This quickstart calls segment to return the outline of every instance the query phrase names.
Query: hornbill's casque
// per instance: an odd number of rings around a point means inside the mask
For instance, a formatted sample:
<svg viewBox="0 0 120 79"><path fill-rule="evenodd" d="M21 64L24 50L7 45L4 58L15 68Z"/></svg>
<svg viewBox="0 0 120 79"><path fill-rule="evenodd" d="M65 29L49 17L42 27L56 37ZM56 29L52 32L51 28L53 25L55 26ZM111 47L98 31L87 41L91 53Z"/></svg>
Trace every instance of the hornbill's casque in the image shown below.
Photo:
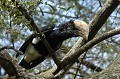
<svg viewBox="0 0 120 79"><path fill-rule="evenodd" d="M57 26L52 25L46 26L41 28L42 33L44 33L46 39L54 51L54 52L58 49L59 49L63 41L69 38L74 37L80 36L83 37L84 40L87 40L88 38L89 28L87 24L83 21L75 20L71 20L67 22L59 25ZM34 33L34 34L31 35L20 48L19 50L23 52L24 53L24 57L19 64L26 69L30 69L41 63L43 61L44 61L49 54L48 50L46 48L40 38L41 37L36 36L38 35ZM18 57L18 54L15 56Z"/></svg>

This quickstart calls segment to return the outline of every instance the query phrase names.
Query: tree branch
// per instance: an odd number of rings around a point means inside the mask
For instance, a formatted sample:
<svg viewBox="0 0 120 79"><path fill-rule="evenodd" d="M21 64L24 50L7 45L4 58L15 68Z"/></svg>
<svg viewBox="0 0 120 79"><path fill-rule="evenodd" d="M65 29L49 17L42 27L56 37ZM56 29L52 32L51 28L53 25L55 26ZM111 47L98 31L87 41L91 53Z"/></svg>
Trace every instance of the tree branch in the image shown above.
<svg viewBox="0 0 120 79"><path fill-rule="evenodd" d="M98 0L100 7L102 7L102 4L100 0Z"/></svg>
<svg viewBox="0 0 120 79"><path fill-rule="evenodd" d="M88 42L77 50L73 53L71 54L67 57L63 59L62 60L61 65L62 63L61 68L62 69L68 66L69 66L69 65L74 63L82 53L86 51L95 45L106 39L115 35L120 34L120 28L116 29L115 29L111 31L105 33L95 38ZM60 71L59 69L58 72Z"/></svg>
<svg viewBox="0 0 120 79"><path fill-rule="evenodd" d="M7 50L4 50L0 51L0 65L4 68L6 72L9 76L5 76L1 78L0 76L0 79L16 79L16 78L19 79L19 78L22 79L28 79L32 76L30 76L30 73L29 73L23 68L19 65L18 66L18 62L9 55L6 51ZM1 49L5 47L0 46L0 50ZM18 51L19 51L19 50L18 49ZM6 78L4 78L4 77L5 77Z"/></svg>
<svg viewBox="0 0 120 79"><path fill-rule="evenodd" d="M13 76L18 77L18 73L15 67L12 62L7 59L4 57L0 55L0 65L4 68L6 72L9 76Z"/></svg>
<svg viewBox="0 0 120 79"><path fill-rule="evenodd" d="M102 71L103 69L95 65L91 62L84 60L83 57L79 57L77 62L79 62L83 65L84 65L88 68L89 68L98 72ZM61 48L56 52L57 54L57 56L60 56L58 58L62 59L64 57L58 54L61 54L61 53L65 55L70 49L69 48L65 46L61 46ZM80 61L83 59L83 62ZM76 50L75 48L74 52Z"/></svg>
<svg viewBox="0 0 120 79"><path fill-rule="evenodd" d="M106 21L111 14L117 7L120 3L120 1L118 0L107 0L103 7L102 6L101 10L99 10L97 14L93 17L92 23L90 25L90 30L88 40L90 40L94 38L94 37L102 26Z"/></svg>
<svg viewBox="0 0 120 79"><path fill-rule="evenodd" d="M10 76L16 76L14 77L18 78L18 73L15 66L13 65L15 64L8 59L11 58L7 53L6 51L0 51L0 65L5 69L6 73ZM4 47L0 46L0 50L1 49ZM6 54L5 55L5 53L6 53Z"/></svg>

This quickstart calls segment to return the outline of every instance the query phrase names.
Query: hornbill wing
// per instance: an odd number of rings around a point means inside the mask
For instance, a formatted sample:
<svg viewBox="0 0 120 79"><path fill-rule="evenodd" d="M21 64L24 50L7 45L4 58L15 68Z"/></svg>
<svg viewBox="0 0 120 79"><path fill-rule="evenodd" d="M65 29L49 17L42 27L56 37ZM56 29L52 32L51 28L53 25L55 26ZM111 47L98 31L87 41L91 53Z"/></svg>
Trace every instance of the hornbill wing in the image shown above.
<svg viewBox="0 0 120 79"><path fill-rule="evenodd" d="M34 32L32 35L27 37L25 42L24 43L20 48L19 50L23 52L24 55L25 53L25 51L30 42L31 42L36 35L35 34ZM44 33L51 31L55 28L55 25L50 25L52 24L48 25L47 25L41 28L41 32ZM16 56L16 58L20 55L17 53Z"/></svg>
<svg viewBox="0 0 120 79"><path fill-rule="evenodd" d="M48 32L54 29L55 27L55 25L49 24L51 25L47 25L41 28L41 32L44 33Z"/></svg>
<svg viewBox="0 0 120 79"><path fill-rule="evenodd" d="M35 34L31 34L33 35L27 37L25 42L24 43L20 48L19 50L22 51L23 54L25 54L25 51L30 42L32 41L35 36ZM16 58L20 55L17 53L16 56Z"/></svg>
<svg viewBox="0 0 120 79"><path fill-rule="evenodd" d="M45 60L45 57L43 56L41 56L31 62L29 63L27 63L23 58L22 60L20 64L20 65L26 69L30 69L34 67L39 64Z"/></svg>

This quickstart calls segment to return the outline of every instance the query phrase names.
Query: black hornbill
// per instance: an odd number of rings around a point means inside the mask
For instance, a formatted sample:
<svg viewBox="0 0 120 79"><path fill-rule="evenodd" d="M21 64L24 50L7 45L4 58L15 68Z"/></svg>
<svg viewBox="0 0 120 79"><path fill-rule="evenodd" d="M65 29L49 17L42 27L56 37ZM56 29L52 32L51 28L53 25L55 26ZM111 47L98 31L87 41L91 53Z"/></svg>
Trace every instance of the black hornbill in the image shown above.
<svg viewBox="0 0 120 79"><path fill-rule="evenodd" d="M75 20L71 20L67 22L59 25L57 26L52 25L46 26L41 28L42 33L44 33L46 39L54 51L54 52L58 49L59 49L63 41L69 38L74 37L80 36L83 37L84 40L87 40L88 38L89 28L87 24L83 21ZM49 54L49 53L41 40L40 37L37 36L37 34L33 33L25 42L20 48L19 50L23 52L24 53L24 57L19 64L26 69L30 69L41 63L43 61L44 61ZM15 56L18 57L18 54Z"/></svg>

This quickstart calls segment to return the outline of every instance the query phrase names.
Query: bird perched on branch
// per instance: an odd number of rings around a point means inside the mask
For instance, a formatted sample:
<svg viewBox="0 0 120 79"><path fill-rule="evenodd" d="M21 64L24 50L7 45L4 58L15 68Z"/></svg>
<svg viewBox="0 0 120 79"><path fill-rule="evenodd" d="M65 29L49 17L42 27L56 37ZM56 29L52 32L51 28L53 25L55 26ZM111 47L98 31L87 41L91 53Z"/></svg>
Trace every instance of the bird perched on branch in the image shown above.
<svg viewBox="0 0 120 79"><path fill-rule="evenodd" d="M84 40L87 40L88 39L89 29L88 25L83 21L77 20L71 20L69 21L64 23L57 26L52 25L46 26L41 28L41 32L44 34L46 39L51 47L54 51L54 52L59 49L63 41L69 38L74 37L80 36L83 37ZM46 48L38 35L34 33L34 34L31 35L20 48L19 50L23 52L24 53L24 57L19 64L26 69L30 69L34 67L44 61L49 54L48 50ZM15 56L18 57L18 54Z"/></svg>

